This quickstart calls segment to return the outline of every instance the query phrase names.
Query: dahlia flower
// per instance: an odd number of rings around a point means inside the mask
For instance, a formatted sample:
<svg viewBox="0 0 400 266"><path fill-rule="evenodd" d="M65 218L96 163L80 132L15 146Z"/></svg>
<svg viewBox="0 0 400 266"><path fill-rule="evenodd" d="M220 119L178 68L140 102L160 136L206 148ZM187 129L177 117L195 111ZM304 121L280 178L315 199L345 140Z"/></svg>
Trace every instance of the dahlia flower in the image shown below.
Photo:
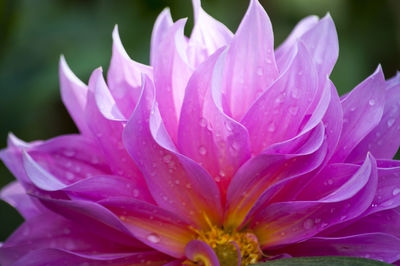
<svg viewBox="0 0 400 266"><path fill-rule="evenodd" d="M189 39L184 36L185 19L173 22L168 9L162 12L155 23L151 44L151 65L147 66L131 60L123 48L116 27L113 33L113 52L106 82L101 67L93 71L87 86L71 72L62 56L59 70L62 99L81 133L61 136L50 140L26 143L10 134L7 148L1 151L1 158L17 179L1 191L1 198L16 208L27 219L0 248L0 264L5 265L99 265L103 264L156 265L244 265L286 257L319 256L343 256L362 257L400 264L400 162L392 159L400 145L400 74L386 82L381 67L346 95L339 97L329 77L338 56L338 42L334 24L329 14L321 19L311 16L301 20L284 43L275 50L271 22L258 0L251 0L248 9L235 35L201 8L200 0L193 0L195 24Z"/></svg>

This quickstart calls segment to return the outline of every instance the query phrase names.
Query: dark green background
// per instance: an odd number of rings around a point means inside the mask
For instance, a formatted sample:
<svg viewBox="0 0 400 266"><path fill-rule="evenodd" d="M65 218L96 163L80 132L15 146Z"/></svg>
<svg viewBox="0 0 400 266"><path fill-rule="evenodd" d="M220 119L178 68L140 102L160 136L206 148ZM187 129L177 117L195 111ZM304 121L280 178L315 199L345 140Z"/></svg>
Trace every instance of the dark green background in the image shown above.
<svg viewBox="0 0 400 266"><path fill-rule="evenodd" d="M58 62L60 54L64 54L71 68L85 83L94 67L102 66L106 71L111 55L111 35L114 25L118 24L122 41L129 55L139 62L148 63L151 31L155 19L165 6L169 6L175 20L182 17L189 17L188 33L192 23L191 0L136 0L132 1L112 0L0 0L0 148L5 147L8 132L12 132L17 136L27 141L50 138L62 134L76 132L76 129L63 106L60 99L58 81ZM339 60L332 75L332 79L341 93L348 91L374 71L378 63L382 64L386 77L393 76L400 67L400 1L396 0L271 0L261 0L271 19L274 29L276 46L280 43L300 19L308 15L315 14L322 17L329 11L335 21L339 37L340 49ZM248 6L248 0L203 0L203 6L209 13L223 22L234 32ZM4 240L23 220L18 213L5 203L0 202L0 241ZM5 167L0 162L0 188L14 179Z"/></svg>

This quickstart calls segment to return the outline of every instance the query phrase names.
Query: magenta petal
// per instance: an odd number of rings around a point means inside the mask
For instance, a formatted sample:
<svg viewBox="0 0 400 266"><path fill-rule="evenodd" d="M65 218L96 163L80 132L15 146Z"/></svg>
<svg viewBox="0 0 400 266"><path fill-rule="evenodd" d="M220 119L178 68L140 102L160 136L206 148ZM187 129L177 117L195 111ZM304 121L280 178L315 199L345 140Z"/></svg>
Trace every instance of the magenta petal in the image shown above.
<svg viewBox="0 0 400 266"><path fill-rule="evenodd" d="M119 217L125 225L135 237L147 245L162 252L177 258L184 258L184 250L187 243L195 237L195 233L185 221L175 214L156 206L143 202L131 199L115 199L105 200L100 202Z"/></svg>
<svg viewBox="0 0 400 266"><path fill-rule="evenodd" d="M221 109L215 103L212 94L212 77L215 64L219 57L220 59L221 49L213 55L194 72L188 84L184 100L180 119L177 145L180 152L199 163L203 166L219 185L223 198L231 178L240 165L250 158L248 135L245 128L225 115Z"/></svg>
<svg viewBox="0 0 400 266"><path fill-rule="evenodd" d="M187 258L188 258L192 261L202 263L206 265L213 266L219 266L220 264L217 256L212 248L204 242L199 240L191 240L187 245L185 249L185 253Z"/></svg>
<svg viewBox="0 0 400 266"><path fill-rule="evenodd" d="M347 182L331 193L318 201L301 201L281 202L273 203L260 210L254 217L250 226L258 238L260 245L264 248L274 248L278 246L294 243L305 240L315 235L328 227L357 217L367 209L373 200L377 185L376 161L369 155L362 166L358 170Z"/></svg>
<svg viewBox="0 0 400 266"><path fill-rule="evenodd" d="M252 149L252 153L256 154L272 144L278 142L294 137L297 133L308 108L317 90L317 73L313 67L312 61L305 47L300 42L289 68L272 85L251 107L243 119L242 122L249 132ZM264 119L259 119L261 114Z"/></svg>
<svg viewBox="0 0 400 266"><path fill-rule="evenodd" d="M298 245L286 249L284 250L293 256L346 256L361 257L384 261L388 263L392 263L400 258L400 239L391 235L379 233L371 233L369 234L363 234L344 237L316 237Z"/></svg>
<svg viewBox="0 0 400 266"><path fill-rule="evenodd" d="M27 193L19 181L15 181L2 188L0 191L0 198L18 210L19 213L26 219L32 218L32 217L36 216L45 211L45 209L40 207L36 202L35 204L35 199L31 198Z"/></svg>
<svg viewBox="0 0 400 266"><path fill-rule="evenodd" d="M75 123L82 134L89 136L92 135L83 116L84 111L87 100L87 96L88 88L82 81L77 78L68 66L63 56L61 56L59 64L59 75L61 92L61 96L64 103Z"/></svg>
<svg viewBox="0 0 400 266"><path fill-rule="evenodd" d="M247 110L258 96L268 88L278 75L274 54L274 44L272 28L269 18L262 6L257 0L252 0L248 9L231 43L227 54L224 75L223 92L225 96L226 103L224 105L225 112L237 121L241 120Z"/></svg>
<svg viewBox="0 0 400 266"><path fill-rule="evenodd" d="M191 68L188 64L186 56L187 42L184 35L184 28L186 20L181 19L168 29L163 39L156 47L154 51L154 61L152 57L152 64L154 71L154 81L156 89L156 95L161 115L164 121L167 132L176 143L179 117L187 83L193 70Z"/></svg>
<svg viewBox="0 0 400 266"><path fill-rule="evenodd" d="M134 180L122 177L116 176L96 176L79 181L63 189L71 198L76 199L88 199L93 201L97 201L110 198L117 197L121 197L132 198L152 203L154 202L152 198L147 189L142 186L143 185Z"/></svg>
<svg viewBox="0 0 400 266"><path fill-rule="evenodd" d="M113 52L110 67L107 74L107 81L112 95L122 114L126 117L130 116L140 96L141 86L141 74L144 73L148 75L152 75L152 71L151 67L135 62L129 57L122 44L119 35L117 26L115 26L113 33Z"/></svg>
<svg viewBox="0 0 400 266"><path fill-rule="evenodd" d="M366 136L378 125L382 117L385 100L385 93L384 88L386 87L381 67L379 66L373 74L354 89L342 100L343 112L343 130L335 153L332 159L335 162L340 162L346 159L351 152L362 140Z"/></svg>
<svg viewBox="0 0 400 266"><path fill-rule="evenodd" d="M195 20L195 24L189 41L188 52L189 61L191 61L191 65L196 66L205 60L208 56L212 54L218 49L223 46L227 45L232 39L233 35L227 27L212 17L208 14L202 9L200 0L192 0L193 4Z"/></svg>
<svg viewBox="0 0 400 266"><path fill-rule="evenodd" d="M265 153L259 155L249 160L237 171L228 188L225 221L225 226L239 226L247 214L265 190L273 185L283 180L308 173L320 166L326 154L326 147L323 143L324 136L323 132L323 128L321 125L301 138L302 142L298 142L294 139L276 148L275 152L289 152L287 153L273 153L269 154ZM291 146L292 149L287 149Z"/></svg>
<svg viewBox="0 0 400 266"><path fill-rule="evenodd" d="M124 136L124 141L127 149L139 166L145 177L150 191L154 199L159 206L177 214L194 224L200 226L207 226L206 217L217 224L221 221L222 210L220 194L217 185L201 166L186 157L175 152L175 149L164 128L157 107L155 106L154 89L151 80L144 76L145 81L142 94L139 103L132 116L125 127Z"/></svg>
<svg viewBox="0 0 400 266"><path fill-rule="evenodd" d="M107 254L88 255L76 254L76 253L58 249L42 249L31 252L27 255L21 258L12 265L17 266L25 266L48 265L80 265L85 266L108 265L155 265L162 265L167 261L171 260L171 258L163 254L154 251L146 252L136 252L138 253L129 252L122 254Z"/></svg>
<svg viewBox="0 0 400 266"><path fill-rule="evenodd" d="M347 159L348 161L357 162L369 151L378 159L392 159L398 150L400 143L400 138L398 138L400 131L400 110L399 106L400 98L400 74L399 78L386 82L386 91L385 104L382 117L379 123L353 150Z"/></svg>
<svg viewBox="0 0 400 266"><path fill-rule="evenodd" d="M85 111L86 120L98 143L103 150L106 159L111 168L113 174L130 178L135 179L144 184L145 182L141 173L127 152L122 141L122 133L125 122L117 121L106 119L99 110L96 102L94 94L98 81L103 79L101 69L96 69L92 74L89 81L89 86L88 99Z"/></svg>

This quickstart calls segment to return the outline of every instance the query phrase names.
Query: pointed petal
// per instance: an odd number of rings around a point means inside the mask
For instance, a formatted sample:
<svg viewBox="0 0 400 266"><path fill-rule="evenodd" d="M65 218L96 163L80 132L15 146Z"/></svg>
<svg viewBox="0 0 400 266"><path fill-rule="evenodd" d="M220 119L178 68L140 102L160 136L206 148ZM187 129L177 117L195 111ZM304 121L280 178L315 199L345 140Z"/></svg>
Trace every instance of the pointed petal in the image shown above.
<svg viewBox="0 0 400 266"><path fill-rule="evenodd" d="M76 77L67 64L65 60L64 56L61 56L59 64L59 74L61 93L62 100L79 130L82 134L90 136L91 133L82 114L84 113L84 111L87 99L87 93L88 89L86 85L80 80Z"/></svg>
<svg viewBox="0 0 400 266"><path fill-rule="evenodd" d="M284 250L293 256L347 256L362 257L384 261L388 263L392 263L400 258L400 239L390 235L378 233L373 233L369 234L364 234L345 237L316 237L297 245Z"/></svg>
<svg viewBox="0 0 400 266"><path fill-rule="evenodd" d="M173 144L166 133L155 102L154 88L151 81L146 77L144 77L145 82L139 104L127 124L124 131L124 142L131 156L138 164L146 179L150 191L154 199L160 207L164 208L177 214L189 221L194 225L203 226L207 225L206 216L213 222L218 224L221 218L221 200L217 185L201 166L184 156L176 152Z"/></svg>
<svg viewBox="0 0 400 266"><path fill-rule="evenodd" d="M141 74L144 73L152 77L152 71L151 67L133 61L128 55L124 48L120 39L117 26L115 26L113 33L113 43L111 63L107 75L107 80L110 91L117 104L119 109L124 116L128 118L134 109L140 96L141 86Z"/></svg>
<svg viewBox="0 0 400 266"><path fill-rule="evenodd" d="M242 126L225 115L219 107L215 104L212 94L212 77L214 70L214 66L222 51L220 50L214 54L203 64L199 66L193 74L188 84L182 108L178 134L178 151L199 163L203 166L219 185L223 199L231 178L236 171L246 160L250 158L248 136L246 129Z"/></svg>
<svg viewBox="0 0 400 266"><path fill-rule="evenodd" d="M167 132L176 143L179 117L187 83L193 70L188 65L185 53L187 45L187 41L184 36L184 27L187 20L183 19L178 21L172 26L170 27L163 40L157 47L155 51L157 55L155 60L152 62L154 70L154 81L156 89L156 95L161 115L164 121Z"/></svg>
<svg viewBox="0 0 400 266"><path fill-rule="evenodd" d="M154 25L151 38L151 65L154 65L154 62L158 60L157 58L158 54L157 49L158 51L158 47L164 38L169 29L173 24L169 8L165 8L160 14L157 18L157 19Z"/></svg>
<svg viewBox="0 0 400 266"><path fill-rule="evenodd" d="M114 213L119 216L122 221L135 237L147 245L151 247L176 258L184 258L184 252L186 244L195 237L195 233L185 221L178 216L168 211L154 205L131 199L111 199L100 202Z"/></svg>
<svg viewBox="0 0 400 266"><path fill-rule="evenodd" d="M144 178L138 168L130 157L126 150L122 141L122 133L125 123L120 121L108 120L99 110L95 98L95 89L99 80L103 79L101 69L96 69L92 74L89 81L89 88L87 105L85 111L86 120L98 144L103 150L106 159L111 168L112 173L129 178L135 179L145 184Z"/></svg>
<svg viewBox="0 0 400 266"><path fill-rule="evenodd" d="M195 23L189 42L188 53L189 61L191 61L193 66L196 66L205 60L208 56L212 54L218 49L228 44L232 40L233 35L227 27L223 24L216 20L204 11L201 6L200 0L192 0L193 5L195 18Z"/></svg>
<svg viewBox="0 0 400 266"><path fill-rule="evenodd" d="M353 162L360 161L360 157L364 156L369 150L377 159L392 159L398 150L400 143L400 138L396 137L400 135L400 110L399 106L400 98L400 79L386 82L386 91L385 104L382 117L379 123L354 149L349 156L347 160Z"/></svg>
<svg viewBox="0 0 400 266"><path fill-rule="evenodd" d="M320 126L308 134L301 136L299 143L295 140L286 144L280 147L276 147L275 152L288 152L287 154L283 153L264 153L252 158L248 161L237 171L228 188L225 221L225 226L230 227L235 227L239 226L262 193L272 185L285 179L311 172L320 165L324 158L326 153L326 145L323 145L323 127ZM292 150L288 149L292 145Z"/></svg>
<svg viewBox="0 0 400 266"><path fill-rule="evenodd" d="M330 226L358 217L362 213L369 207L374 196L377 186L376 161L369 155L364 163L354 175L345 183L336 190L325 197L317 201L304 201L282 202L273 203L259 211L254 218L250 226L253 230L263 248L272 248L278 246L305 240L318 233Z"/></svg>
<svg viewBox="0 0 400 266"><path fill-rule="evenodd" d="M278 75L278 71L275 61L274 53L273 34L271 24L267 14L261 5L257 0L252 0L248 9L230 45L225 64L223 92L225 95L226 102L224 108L226 113L236 120L240 120L257 97L268 88Z"/></svg>
<svg viewBox="0 0 400 266"><path fill-rule="evenodd" d="M40 208L34 201L31 197L27 195L25 190L19 181L15 181L0 189L0 198L18 210L19 214L20 212L24 218L27 219L34 217L44 212L44 209Z"/></svg>
<svg viewBox="0 0 400 266"><path fill-rule="evenodd" d="M290 54L292 50L296 45L296 43L301 36L306 32L312 28L318 23L319 19L317 16L308 16L308 17L301 19L284 42L276 49L275 54L276 59L280 72L284 72L290 60Z"/></svg>
<svg viewBox="0 0 400 266"><path fill-rule="evenodd" d="M243 125L248 129L252 148L252 153L256 154L272 144L292 138L299 132L299 128L309 106L316 92L317 86L317 75L312 62L305 47L300 43L288 70L280 76L278 80L254 103L246 114L242 121ZM259 119L261 114L264 119ZM307 66L308 70L304 71Z"/></svg>
<svg viewBox="0 0 400 266"><path fill-rule="evenodd" d="M381 67L378 67L374 74L373 74L354 89L342 100L343 112L343 130L335 153L332 159L335 162L340 162L345 160L351 152L360 142L366 136L378 125L382 117L384 107L385 95L385 82Z"/></svg>
<svg viewBox="0 0 400 266"><path fill-rule="evenodd" d="M204 242L199 240L191 240L187 245L185 249L185 253L187 258L188 258L192 261L204 264L204 265L215 266L219 266L220 264L217 256L212 248Z"/></svg>

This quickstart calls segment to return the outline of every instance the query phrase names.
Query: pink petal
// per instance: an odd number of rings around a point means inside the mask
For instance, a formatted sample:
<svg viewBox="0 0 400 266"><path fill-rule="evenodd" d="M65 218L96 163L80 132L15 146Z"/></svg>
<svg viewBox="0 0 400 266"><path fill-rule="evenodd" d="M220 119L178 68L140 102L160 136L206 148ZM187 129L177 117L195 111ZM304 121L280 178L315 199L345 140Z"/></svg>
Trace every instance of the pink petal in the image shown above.
<svg viewBox="0 0 400 266"><path fill-rule="evenodd" d="M184 258L184 252L186 244L195 237L195 233L185 221L178 216L168 211L154 205L131 199L112 199L103 201L101 203L118 216L135 237L147 245L151 247L176 258Z"/></svg>
<svg viewBox="0 0 400 266"><path fill-rule="evenodd" d="M83 255L89 254L95 251L98 253L118 254L131 253L132 247L128 245L124 245L116 243L108 239L103 238L96 234L89 233L86 229L78 224L67 220L57 215L47 212L30 219L26 222L13 233L3 245L0 249L0 260L8 260L8 265L11 260L15 260L31 252L49 248L53 248L72 252ZM101 255L92 255L95 257Z"/></svg>
<svg viewBox="0 0 400 266"><path fill-rule="evenodd" d="M281 202L273 203L257 212L250 226L257 237L260 244L263 248L274 248L274 247L302 241L311 237L332 225L340 223L357 217L367 209L371 203L375 193L377 185L376 161L369 155L362 166L359 169L349 180L336 190L325 197L317 201L303 201Z"/></svg>
<svg viewBox="0 0 400 266"><path fill-rule="evenodd" d="M317 75L312 62L305 47L300 43L291 63L289 68L273 84L253 105L243 118L242 122L249 132L252 149L252 153L256 154L272 144L278 142L292 138L299 132L299 128L313 98L316 92L317 86ZM259 120L261 114L263 119Z"/></svg>
<svg viewBox="0 0 400 266"><path fill-rule="evenodd" d="M153 204L154 201L146 188L139 183L134 180L122 177L116 176L98 176L90 178L84 179L62 189L73 199L85 199L93 201L97 201L110 198L117 197L121 197L132 198L148 202Z"/></svg>
<svg viewBox="0 0 400 266"><path fill-rule="evenodd" d="M223 93L225 94L224 108L226 113L236 120L240 120L257 97L265 91L278 75L277 67L275 62L274 51L273 34L271 24L267 14L261 5L257 0L251 0L250 5L230 45L226 59L224 75Z"/></svg>
<svg viewBox="0 0 400 266"><path fill-rule="evenodd" d="M379 123L353 150L347 159L349 161L355 162L360 161L360 157L364 156L369 150L377 159L392 159L398 150L400 143L400 138L398 138L400 131L400 111L399 107L400 97L400 77L397 81L395 80L386 83L386 91L385 104L382 117Z"/></svg>
<svg viewBox="0 0 400 266"><path fill-rule="evenodd" d="M132 157L138 164L146 179L150 191L154 199L159 206L177 214L194 224L200 226L207 226L205 215L213 222L219 224L222 214L221 207L221 200L217 185L201 166L184 156L176 152L174 146L164 128L154 98L154 89L151 80L144 76L145 81L142 94L140 101L131 118L126 125L124 133L124 141L128 151Z"/></svg>
<svg viewBox="0 0 400 266"><path fill-rule="evenodd" d="M141 74L144 73L150 76L152 75L152 71L151 67L133 61L126 52L121 42L118 31L118 27L116 25L113 32L113 52L109 69L107 75L107 80L111 93L117 104L119 109L124 116L129 118L140 96L141 86Z"/></svg>
<svg viewBox="0 0 400 266"><path fill-rule="evenodd" d="M198 67L191 77L187 87L181 114L178 136L178 148L180 152L199 163L203 166L219 185L223 199L225 196L226 190L231 178L241 164L250 158L248 136L245 128L225 115L221 109L215 103L212 94L212 77L215 63L220 56L222 50L219 50L204 63Z"/></svg>
<svg viewBox="0 0 400 266"><path fill-rule="evenodd" d="M61 56L59 64L59 75L61 92L61 96L64 103L71 116L78 128L81 133L85 135L90 136L91 132L88 127L84 118L82 115L84 111L87 100L87 95L88 89L86 85L80 80L76 77L67 64L64 57Z"/></svg>
<svg viewBox="0 0 400 266"><path fill-rule="evenodd" d="M101 69L96 69L92 74L89 81L89 88L87 105L85 110L85 114L88 125L96 139L97 142L103 150L106 159L111 168L112 172L117 175L134 179L145 184L144 178L138 168L130 157L126 150L122 141L122 133L125 123L120 121L116 121L105 118L98 108L96 102L94 93L99 82L99 81L103 80Z"/></svg>
<svg viewBox="0 0 400 266"><path fill-rule="evenodd" d="M46 210L39 206L34 199L27 195L25 190L19 181L15 181L0 189L0 198L18 210L19 214L20 212L24 218L27 219L34 217L40 214Z"/></svg>
<svg viewBox="0 0 400 266"><path fill-rule="evenodd" d="M343 127L341 136L335 153L332 159L335 162L340 162L346 159L351 152L362 140L366 136L378 125L382 117L385 99L385 82L381 67L379 66L374 74L373 74L354 89L342 100L343 112Z"/></svg>
<svg viewBox="0 0 400 266"><path fill-rule="evenodd" d="M169 8L165 8L160 14L157 18L156 22L155 22L152 34L151 41L151 65L154 65L155 61L157 61L156 57L158 56L158 52L157 51L160 44L165 37L169 29L173 24Z"/></svg>
<svg viewBox="0 0 400 266"><path fill-rule="evenodd" d="M196 66L203 62L208 56L212 54L218 49L228 44L232 40L233 35L227 27L223 24L216 20L208 14L202 9L200 0L193 0L194 13L195 17L195 24L189 41L188 52L189 61L191 61L193 66Z"/></svg>
<svg viewBox="0 0 400 266"><path fill-rule="evenodd" d="M301 142L295 139L290 142L286 143L287 148L282 144L281 148L276 147L276 151L288 152L283 154L275 153L263 153L249 160L237 171L228 188L226 209L225 216L225 226L232 227L236 227L240 225L247 214L264 191L274 184L286 179L311 172L321 164L326 154L326 145L323 144L324 135L323 134L323 127L319 126L308 134L300 137ZM288 148L292 145L292 149Z"/></svg>
<svg viewBox="0 0 400 266"><path fill-rule="evenodd" d="M192 261L201 263L205 265L214 266L219 266L220 264L218 258L215 253L214 251L209 245L202 241L198 240L191 240L187 245L185 249L185 253L187 258L188 258Z"/></svg>
<svg viewBox="0 0 400 266"><path fill-rule="evenodd" d="M337 237L333 238L325 237L316 237L309 240L298 245L286 249L284 250L293 256L346 256L361 257L384 261L388 263L392 263L400 258L400 239L390 235L379 233L371 233L369 234L363 234L345 237Z"/></svg>
<svg viewBox="0 0 400 266"><path fill-rule="evenodd" d="M301 36L312 28L318 23L319 19L317 16L309 16L298 22L298 23L284 42L276 49L275 54L277 64L281 73L285 71L290 60L292 50L296 45Z"/></svg>
<svg viewBox="0 0 400 266"><path fill-rule="evenodd" d="M187 41L184 36L183 32L186 20L179 20L172 26L167 31L162 41L158 44L154 50L155 55L152 63L154 70L154 80L157 93L156 92L157 101L159 105L160 112L165 124L167 131L173 140L176 141L179 117L184 96L186 86L192 72L192 70L188 64L185 52L187 48Z"/></svg>

